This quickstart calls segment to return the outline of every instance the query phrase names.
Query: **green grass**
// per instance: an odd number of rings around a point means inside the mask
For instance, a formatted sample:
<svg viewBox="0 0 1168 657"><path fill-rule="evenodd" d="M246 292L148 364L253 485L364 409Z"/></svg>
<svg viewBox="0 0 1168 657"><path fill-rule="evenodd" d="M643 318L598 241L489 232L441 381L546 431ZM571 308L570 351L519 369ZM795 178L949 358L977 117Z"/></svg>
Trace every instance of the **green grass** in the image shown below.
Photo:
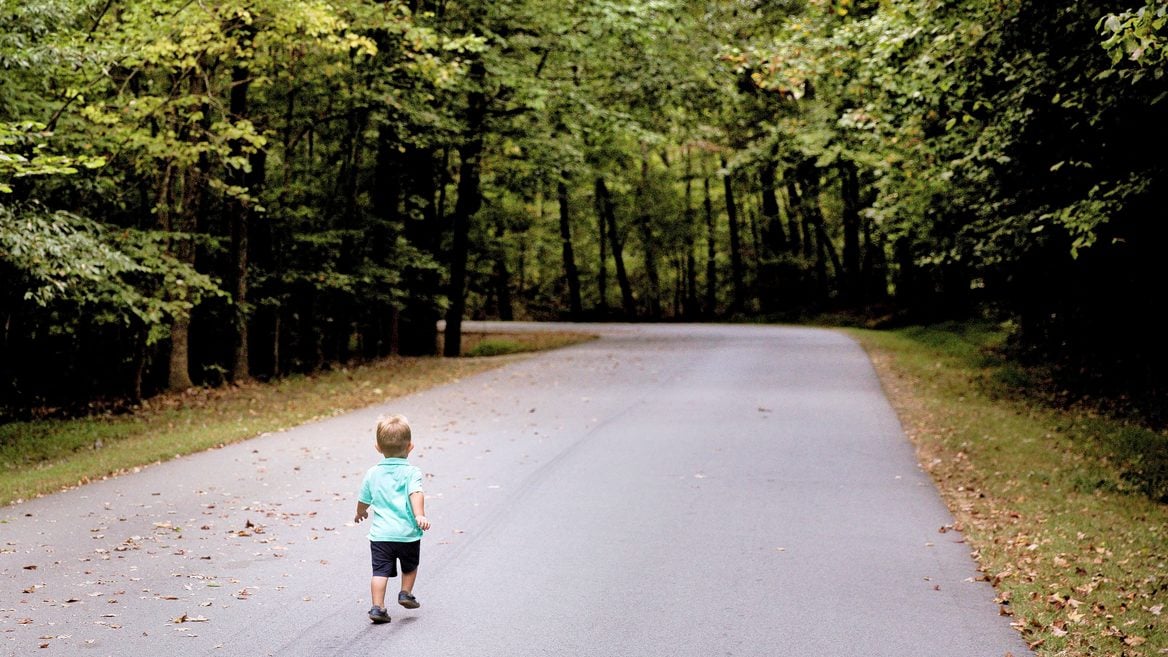
<svg viewBox="0 0 1168 657"><path fill-rule="evenodd" d="M473 332L462 333L461 352L464 357L487 357L553 349L595 338L595 336L564 332L485 333Z"/></svg>
<svg viewBox="0 0 1168 657"><path fill-rule="evenodd" d="M485 357L518 353L522 352L524 349L523 345L510 340L495 340L483 340L466 354L471 357Z"/></svg>
<svg viewBox="0 0 1168 657"><path fill-rule="evenodd" d="M992 326L974 324L883 331L849 330L869 351L909 436L915 441L923 465L930 471L954 513L987 578L997 586L1002 605L1039 655L1139 657L1168 654L1168 508L1165 501L1165 463L1168 441L1164 435L1089 408L1061 409L1045 404L1050 392L1031 388L1043 376L1006 362L996 355L1004 334Z"/></svg>
<svg viewBox="0 0 1168 657"><path fill-rule="evenodd" d="M69 419L41 420L0 424L0 505L57 491L161 461L297 426L306 422L379 403L508 363L500 359L391 358L361 366L339 369L315 375L290 377L268 384L256 383L212 389L195 389L180 395L165 395L147 401L133 413ZM518 345L513 352L549 349L594 338L589 335L560 333L547 336L537 334L508 336L508 342Z"/></svg>

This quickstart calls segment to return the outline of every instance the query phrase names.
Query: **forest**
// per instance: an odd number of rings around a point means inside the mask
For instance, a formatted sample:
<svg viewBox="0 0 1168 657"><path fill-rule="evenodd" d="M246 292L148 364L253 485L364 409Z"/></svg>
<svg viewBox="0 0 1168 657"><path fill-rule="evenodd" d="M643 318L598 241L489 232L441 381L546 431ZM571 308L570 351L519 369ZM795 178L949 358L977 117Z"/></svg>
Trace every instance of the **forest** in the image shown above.
<svg viewBox="0 0 1168 657"><path fill-rule="evenodd" d="M832 314L879 327L982 317L1006 326L1015 358L1048 365L1087 395L1109 395L1163 410L1168 384L1160 305L1168 279L1159 249L1165 244L1168 4L1163 0L715 0L0 0L0 418L83 412L176 390L306 373L390 355L459 355L463 319L591 321L803 321Z"/></svg>

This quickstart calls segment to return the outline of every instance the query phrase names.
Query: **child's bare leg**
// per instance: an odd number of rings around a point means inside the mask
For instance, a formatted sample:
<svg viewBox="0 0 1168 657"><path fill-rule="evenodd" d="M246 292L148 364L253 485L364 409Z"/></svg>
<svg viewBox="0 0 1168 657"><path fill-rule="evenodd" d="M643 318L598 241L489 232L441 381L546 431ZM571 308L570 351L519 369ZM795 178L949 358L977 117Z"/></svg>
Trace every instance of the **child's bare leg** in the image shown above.
<svg viewBox="0 0 1168 657"><path fill-rule="evenodd" d="M401 590L408 593L411 593L417 577L417 568L413 571L408 573L402 573L401 580Z"/></svg>
<svg viewBox="0 0 1168 657"><path fill-rule="evenodd" d="M388 584L388 577L377 576L373 576L371 580L371 590L372 604L385 609L385 596Z"/></svg>

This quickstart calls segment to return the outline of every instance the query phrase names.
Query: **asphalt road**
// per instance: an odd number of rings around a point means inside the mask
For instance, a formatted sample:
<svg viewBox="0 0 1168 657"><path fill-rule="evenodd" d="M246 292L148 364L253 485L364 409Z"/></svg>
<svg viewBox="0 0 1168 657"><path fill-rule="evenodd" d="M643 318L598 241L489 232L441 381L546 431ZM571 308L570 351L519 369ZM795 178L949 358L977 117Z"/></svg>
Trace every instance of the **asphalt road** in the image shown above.
<svg viewBox="0 0 1168 657"><path fill-rule="evenodd" d="M138 473L0 509L0 655L223 656L626 656L1023 657L1027 647L998 610L963 541L928 477L922 472L862 348L838 332L790 327L619 325L596 327L603 339L550 353L380 406L144 469ZM356 493L363 471L375 462L372 431L378 415L400 412L411 418L417 447L410 458L425 471L431 529L423 542L415 611L391 605L392 624L369 623L367 526L351 524Z"/></svg>

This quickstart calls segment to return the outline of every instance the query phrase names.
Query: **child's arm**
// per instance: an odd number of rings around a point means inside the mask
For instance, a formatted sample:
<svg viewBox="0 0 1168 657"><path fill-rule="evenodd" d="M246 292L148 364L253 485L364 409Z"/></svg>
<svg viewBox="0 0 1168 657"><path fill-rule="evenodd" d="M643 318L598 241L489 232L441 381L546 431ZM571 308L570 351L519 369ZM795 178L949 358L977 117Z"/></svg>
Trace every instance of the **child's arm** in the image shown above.
<svg viewBox="0 0 1168 657"><path fill-rule="evenodd" d="M425 516L424 503L424 494L420 490L410 494L409 497L412 508L418 527L424 531L430 529L430 523Z"/></svg>
<svg viewBox="0 0 1168 657"><path fill-rule="evenodd" d="M356 514L354 520L355 523L359 523L368 517L368 510L371 505L358 501L357 503Z"/></svg>

